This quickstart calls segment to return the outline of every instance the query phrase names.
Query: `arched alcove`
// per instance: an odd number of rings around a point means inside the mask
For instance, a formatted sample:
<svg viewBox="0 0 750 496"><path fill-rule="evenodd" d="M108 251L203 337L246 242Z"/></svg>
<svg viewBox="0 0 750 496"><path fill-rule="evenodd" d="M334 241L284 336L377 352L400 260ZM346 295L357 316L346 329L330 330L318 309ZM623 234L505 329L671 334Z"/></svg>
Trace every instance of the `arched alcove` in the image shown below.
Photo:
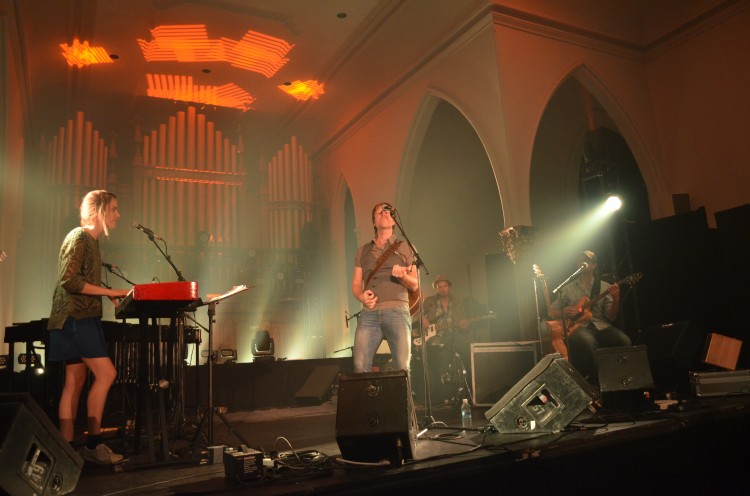
<svg viewBox="0 0 750 496"><path fill-rule="evenodd" d="M569 269L571 252L587 248L601 252L600 265L609 272L623 271L621 255L612 249L612 235L620 222L646 221L650 219L648 197L645 182L629 146L607 108L575 77L568 77L558 88L552 96L540 120L535 139L530 170L530 206L533 224L541 233L540 257L548 263L548 276ZM606 223L594 227L589 231L578 231L571 227L575 220L581 218L606 199L609 194L616 194L623 199L623 208Z"/></svg>
<svg viewBox="0 0 750 496"><path fill-rule="evenodd" d="M440 98L430 97L423 104L422 121L414 124L423 131L411 144L413 161L411 170L403 171L411 179L401 190L403 217L403 226L407 235L417 248L425 265L422 275L423 292L428 295L433 292L431 284L440 273L453 281L453 294L461 298L469 298L478 305L477 312L487 311L487 287L486 256L500 251L498 233L503 227L503 214L496 180L486 152L474 128L457 107Z"/></svg>

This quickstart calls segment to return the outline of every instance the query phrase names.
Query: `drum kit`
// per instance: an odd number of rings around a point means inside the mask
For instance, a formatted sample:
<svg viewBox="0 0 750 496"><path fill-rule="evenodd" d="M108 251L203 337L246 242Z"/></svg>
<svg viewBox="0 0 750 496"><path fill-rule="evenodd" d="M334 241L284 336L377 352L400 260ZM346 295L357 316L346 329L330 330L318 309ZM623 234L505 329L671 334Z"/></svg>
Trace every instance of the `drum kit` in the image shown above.
<svg viewBox="0 0 750 496"><path fill-rule="evenodd" d="M426 360L428 375L428 382L430 389L430 398L433 405L461 403L462 399L472 397L468 381L468 375L464 358L458 351L458 341L463 338L469 338L452 329L435 330L435 325L430 325L425 333L425 347L422 351L422 339L419 335L419 329L414 329L412 352L412 377L422 379L425 365L421 361ZM416 389L424 388L424 384L419 383L415 384ZM416 369L420 371L415 374Z"/></svg>

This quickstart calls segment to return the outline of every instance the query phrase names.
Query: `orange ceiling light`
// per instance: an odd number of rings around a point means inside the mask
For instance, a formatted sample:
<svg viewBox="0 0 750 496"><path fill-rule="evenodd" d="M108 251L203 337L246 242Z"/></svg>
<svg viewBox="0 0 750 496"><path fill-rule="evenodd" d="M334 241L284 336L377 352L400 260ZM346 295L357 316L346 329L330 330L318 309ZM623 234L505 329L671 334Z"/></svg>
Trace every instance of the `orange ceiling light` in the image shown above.
<svg viewBox="0 0 750 496"><path fill-rule="evenodd" d="M306 101L310 99L317 99L320 95L325 93L323 85L314 80L302 81L296 80L294 82L280 85L277 87L292 96L297 100Z"/></svg>
<svg viewBox="0 0 750 496"><path fill-rule="evenodd" d="M113 62L106 50L102 47L91 47L87 41L81 43L76 37L71 45L63 44L60 45L63 50L62 54L70 67L75 66L79 68L92 64L113 63Z"/></svg>
<svg viewBox="0 0 750 496"><path fill-rule="evenodd" d="M295 46L281 39L248 30L241 40L232 40L227 38L209 39L205 25L163 25L150 30L152 37L151 41L138 39L139 45L146 61L211 62L223 61L241 69L260 73L269 79L290 60L284 56Z"/></svg>
<svg viewBox="0 0 750 496"><path fill-rule="evenodd" d="M158 74L147 74L147 95L151 97L183 101L239 109L244 111L249 110L255 99L247 92L233 83L226 84L221 86L201 85L195 85L191 76L168 75Z"/></svg>

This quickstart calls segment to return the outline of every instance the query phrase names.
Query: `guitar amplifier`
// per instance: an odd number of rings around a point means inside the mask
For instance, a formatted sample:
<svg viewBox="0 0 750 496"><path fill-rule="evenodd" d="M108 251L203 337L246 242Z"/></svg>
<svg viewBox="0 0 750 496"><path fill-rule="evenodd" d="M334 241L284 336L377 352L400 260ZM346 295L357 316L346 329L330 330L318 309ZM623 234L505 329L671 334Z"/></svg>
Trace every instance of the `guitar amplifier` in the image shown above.
<svg viewBox="0 0 750 496"><path fill-rule="evenodd" d="M537 341L519 341L513 342L476 343L471 345L472 395L472 401L475 406L490 406L494 404L508 391L528 372L537 364Z"/></svg>

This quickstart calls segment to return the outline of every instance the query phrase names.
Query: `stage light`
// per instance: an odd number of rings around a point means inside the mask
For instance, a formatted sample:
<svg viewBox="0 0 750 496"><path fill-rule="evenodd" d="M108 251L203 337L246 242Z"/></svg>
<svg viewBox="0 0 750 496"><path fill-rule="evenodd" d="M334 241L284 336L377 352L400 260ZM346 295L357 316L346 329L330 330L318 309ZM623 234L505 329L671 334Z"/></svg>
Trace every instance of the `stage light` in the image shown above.
<svg viewBox="0 0 750 496"><path fill-rule="evenodd" d="M274 359L275 348L274 341L267 330L262 330L257 332L252 344L252 353L254 361L263 360Z"/></svg>
<svg viewBox="0 0 750 496"><path fill-rule="evenodd" d="M622 202L620 198L616 196L609 196L605 202L605 209L609 212L613 212L618 210L622 207Z"/></svg>
<svg viewBox="0 0 750 496"><path fill-rule="evenodd" d="M233 363L237 361L237 349L221 349L220 354L223 359L223 363Z"/></svg>

